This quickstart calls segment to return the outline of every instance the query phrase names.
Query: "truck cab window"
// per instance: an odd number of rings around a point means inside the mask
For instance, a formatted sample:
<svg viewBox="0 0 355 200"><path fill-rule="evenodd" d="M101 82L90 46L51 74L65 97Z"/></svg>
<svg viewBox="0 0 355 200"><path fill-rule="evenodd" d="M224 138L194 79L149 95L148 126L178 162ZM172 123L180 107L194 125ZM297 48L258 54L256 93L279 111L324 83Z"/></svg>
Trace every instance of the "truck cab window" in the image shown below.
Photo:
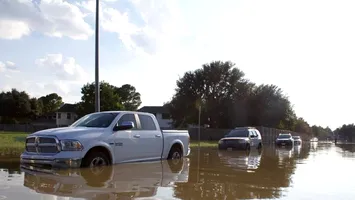
<svg viewBox="0 0 355 200"><path fill-rule="evenodd" d="M153 120L150 116L146 115L142 115L141 114L137 115L139 116L140 123L141 125L141 129L144 130L157 130L157 128Z"/></svg>
<svg viewBox="0 0 355 200"><path fill-rule="evenodd" d="M121 124L122 122L127 121L132 121L134 124L134 128L132 129L137 129L137 124L136 119L134 115L135 114L124 114L118 121L116 125L116 126Z"/></svg>

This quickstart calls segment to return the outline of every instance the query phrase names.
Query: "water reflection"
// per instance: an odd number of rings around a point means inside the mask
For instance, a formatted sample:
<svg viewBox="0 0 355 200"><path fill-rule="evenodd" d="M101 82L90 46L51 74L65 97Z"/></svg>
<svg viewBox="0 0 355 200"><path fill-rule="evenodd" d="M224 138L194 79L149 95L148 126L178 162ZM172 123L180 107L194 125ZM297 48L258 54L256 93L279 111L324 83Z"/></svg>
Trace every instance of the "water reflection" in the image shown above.
<svg viewBox="0 0 355 200"><path fill-rule="evenodd" d="M277 148L273 146L264 146L262 151L253 150L249 152L237 151L221 151L211 148L192 149L191 156L179 162L160 161L156 162L124 164L93 170L87 169L80 169L65 171L55 171L51 173L28 171L19 172L17 159L0 159L0 184L0 197L5 196L9 199L44 199L49 200L68 199L95 199L99 200L116 199L199 199L207 200L224 199L253 199L257 198L268 199L284 198L289 199L301 199L307 195L312 199L319 196L324 189L332 186L333 180L341 181L343 176L335 174L326 185L323 173L332 176L327 173L339 166L351 168L350 160L344 158L343 152L354 153L354 146L349 146L319 143L317 148L313 148L314 143L304 143L300 146L296 146L292 148ZM349 198L351 192L348 188L354 188L348 183L342 186L343 193L335 195ZM317 192L311 189L319 187ZM346 195L343 191L349 191ZM323 193L323 197L328 198Z"/></svg>
<svg viewBox="0 0 355 200"><path fill-rule="evenodd" d="M354 158L355 154L355 145L353 144L336 144L336 147L338 147L340 151L341 152L337 151L344 157L351 158Z"/></svg>
<svg viewBox="0 0 355 200"><path fill-rule="evenodd" d="M188 182L189 159L184 159L181 161L169 161L125 164L99 168L95 169L82 169L66 171L56 171L55 174L50 174L25 170L24 182L24 186L36 191L37 193L52 194L58 196L69 196L78 198L93 199L128 199L140 197L151 197L156 195L158 187L170 187L177 182Z"/></svg>
<svg viewBox="0 0 355 200"><path fill-rule="evenodd" d="M247 153L222 151L206 149L201 150L202 155L208 154L208 156L200 156L200 162L196 152L191 154L191 166L197 166L199 162L200 168L190 168L189 178L189 182L184 184L176 183L175 196L184 199L239 199L262 198L277 198L282 196L282 192L284 188L289 187L290 183L290 175L294 172L295 166L294 157L288 155L291 149L276 149L272 146L269 146L261 152L253 152ZM291 162L280 164L279 161L285 157L282 155L286 151L287 159ZM301 151L299 157L304 159L309 154ZM281 151L281 157L279 153ZM254 173L248 173L252 171Z"/></svg>
<svg viewBox="0 0 355 200"><path fill-rule="evenodd" d="M311 150L312 151L316 151L318 146L318 142L310 142Z"/></svg>
<svg viewBox="0 0 355 200"><path fill-rule="evenodd" d="M253 150L248 152L246 151L234 151L236 152L230 151L218 151L218 155L220 159L225 165L226 166L230 167L234 170L240 171L239 170L250 172L254 172L253 170L257 169L258 168L260 164L261 156L262 151L254 150Z"/></svg>

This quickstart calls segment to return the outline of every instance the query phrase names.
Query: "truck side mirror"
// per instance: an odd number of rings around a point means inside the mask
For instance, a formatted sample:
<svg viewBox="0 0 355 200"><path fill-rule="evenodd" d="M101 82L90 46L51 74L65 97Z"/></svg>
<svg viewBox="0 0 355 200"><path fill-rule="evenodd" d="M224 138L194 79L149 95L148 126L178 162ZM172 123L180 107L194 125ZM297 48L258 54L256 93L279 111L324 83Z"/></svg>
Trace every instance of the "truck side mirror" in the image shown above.
<svg viewBox="0 0 355 200"><path fill-rule="evenodd" d="M133 122L131 121L123 121L120 125L116 125L113 129L113 131L119 131L133 129L135 127Z"/></svg>

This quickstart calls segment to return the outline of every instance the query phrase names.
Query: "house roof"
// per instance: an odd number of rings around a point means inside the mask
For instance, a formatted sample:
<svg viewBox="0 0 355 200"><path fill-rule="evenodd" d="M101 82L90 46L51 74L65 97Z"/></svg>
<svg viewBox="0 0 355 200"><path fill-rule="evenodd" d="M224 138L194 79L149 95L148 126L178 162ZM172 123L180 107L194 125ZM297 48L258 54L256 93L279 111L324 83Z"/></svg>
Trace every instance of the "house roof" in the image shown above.
<svg viewBox="0 0 355 200"><path fill-rule="evenodd" d="M145 106L141 108L137 111L141 112L154 113L162 113L169 114L169 111L167 107L161 106Z"/></svg>
<svg viewBox="0 0 355 200"><path fill-rule="evenodd" d="M62 105L57 111L58 112L70 112L75 113L76 110L75 105L76 104L70 104L66 103Z"/></svg>

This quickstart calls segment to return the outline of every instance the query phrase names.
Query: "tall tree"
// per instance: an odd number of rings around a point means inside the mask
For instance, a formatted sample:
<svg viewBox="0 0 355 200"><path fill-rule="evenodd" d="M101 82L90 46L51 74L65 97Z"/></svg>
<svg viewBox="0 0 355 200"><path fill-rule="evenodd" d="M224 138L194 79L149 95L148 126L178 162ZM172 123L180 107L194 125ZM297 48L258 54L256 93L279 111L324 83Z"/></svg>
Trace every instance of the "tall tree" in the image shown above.
<svg viewBox="0 0 355 200"><path fill-rule="evenodd" d="M21 92L15 89L10 90L12 91L4 92L0 93L0 106L1 104L0 112L0 116L3 116L2 120L7 122L8 123L15 123L19 121L22 121L30 116L31 110L31 105L30 103L29 96L25 91L21 91Z"/></svg>
<svg viewBox="0 0 355 200"><path fill-rule="evenodd" d="M30 99L31 111L31 117L34 118L38 116L42 115L43 111L43 103L41 99L33 98Z"/></svg>
<svg viewBox="0 0 355 200"><path fill-rule="evenodd" d="M295 115L290 102L286 96L283 93L281 89L274 85L265 85L263 84L254 88L252 94L249 98L249 105L250 121L251 125L274 127L281 127L287 129L291 129L295 126L296 115Z"/></svg>
<svg viewBox="0 0 355 200"><path fill-rule="evenodd" d="M140 95L133 86L126 84L121 87L117 87L110 84L104 81L100 81L100 111L115 110L136 110L139 105L141 104ZM81 91L82 95L81 102L78 103L78 114L82 116L88 113L94 112L95 94L95 82L89 83L83 86Z"/></svg>
<svg viewBox="0 0 355 200"><path fill-rule="evenodd" d="M119 95L121 102L125 109L126 110L134 111L138 109L142 102L141 101L140 95L141 96L139 92L137 92L135 87L129 84L125 84L118 88L115 87L116 93Z"/></svg>
<svg viewBox="0 0 355 200"><path fill-rule="evenodd" d="M308 123L302 118L298 118L296 122L295 129L294 131L301 133L310 133L308 134L312 133L312 130Z"/></svg>
<svg viewBox="0 0 355 200"><path fill-rule="evenodd" d="M52 93L45 96L40 97L39 100L42 102L43 106L43 113L45 114L54 112L59 109L62 104L63 104L62 97L60 96L56 93Z"/></svg>
<svg viewBox="0 0 355 200"><path fill-rule="evenodd" d="M294 129L297 118L288 97L284 95L281 89L274 85L263 85L257 86L244 78L244 73L239 69L234 67L234 64L230 62L214 61L208 64L204 64L201 69L193 71L187 72L177 82L176 92L171 101L166 105L169 107L175 126L191 124L196 124L198 117L196 102L201 102L202 107L201 122L206 123L215 128L233 128L237 126L246 126L250 125L259 126L280 127L286 129Z"/></svg>
<svg viewBox="0 0 355 200"><path fill-rule="evenodd" d="M344 124L343 126L338 128L334 131L341 139L346 140L350 142L351 142L355 141L355 125L353 124L347 124L349 125Z"/></svg>
<svg viewBox="0 0 355 200"><path fill-rule="evenodd" d="M236 119L237 115L233 116L226 114L228 113L232 114L237 112L229 112L233 107L234 103L238 102L239 103L245 99L245 94L249 92L250 85L247 80L244 79L244 73L237 68L235 68L232 62L213 61L213 62L203 65L202 68L194 71L186 72L184 76L177 81L177 85L176 92L172 99L168 104L175 126L181 126L189 124L197 124L198 118L198 107L196 104L202 105L202 113L201 117L202 123L211 125L209 127L220 128L227 128L232 127L238 123L242 119Z"/></svg>

